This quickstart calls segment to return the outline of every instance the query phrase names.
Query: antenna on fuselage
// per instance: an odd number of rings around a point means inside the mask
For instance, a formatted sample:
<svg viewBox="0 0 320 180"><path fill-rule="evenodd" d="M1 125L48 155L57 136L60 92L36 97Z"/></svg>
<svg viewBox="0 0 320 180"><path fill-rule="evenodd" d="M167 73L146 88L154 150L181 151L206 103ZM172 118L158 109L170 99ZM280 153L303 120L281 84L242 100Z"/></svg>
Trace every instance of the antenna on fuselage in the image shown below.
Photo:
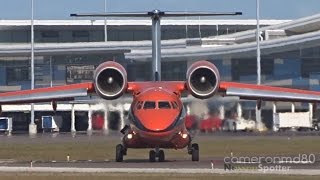
<svg viewBox="0 0 320 180"><path fill-rule="evenodd" d="M242 12L231 12L223 13L201 12L169 12L171 11L166 12L158 10L152 10L154 11L146 12L133 12L125 13L121 12L115 13L109 13L75 14L70 14L70 16L77 17L151 17L152 21L152 69L153 73L152 77L153 81L161 81L161 26L160 21L161 17L175 17L198 16L215 16L238 15L242 15Z"/></svg>

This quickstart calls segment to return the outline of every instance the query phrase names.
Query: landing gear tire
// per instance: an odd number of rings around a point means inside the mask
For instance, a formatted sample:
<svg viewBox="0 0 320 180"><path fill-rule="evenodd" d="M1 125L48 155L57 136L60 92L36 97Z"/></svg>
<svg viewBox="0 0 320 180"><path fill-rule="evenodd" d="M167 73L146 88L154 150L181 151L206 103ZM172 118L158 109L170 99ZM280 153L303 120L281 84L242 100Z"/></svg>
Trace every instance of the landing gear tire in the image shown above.
<svg viewBox="0 0 320 180"><path fill-rule="evenodd" d="M125 149L123 145L122 144L118 144L116 147L116 162L122 162L123 161L123 157L124 153L123 153Z"/></svg>
<svg viewBox="0 0 320 180"><path fill-rule="evenodd" d="M159 150L158 161L160 162L164 162L165 160L165 155L163 150Z"/></svg>
<svg viewBox="0 0 320 180"><path fill-rule="evenodd" d="M192 158L192 161L199 161L199 145L196 143L195 143L191 145L192 150L191 154Z"/></svg>
<svg viewBox="0 0 320 180"><path fill-rule="evenodd" d="M156 160L156 152L154 150L150 150L149 153L149 161L151 162L155 162Z"/></svg>

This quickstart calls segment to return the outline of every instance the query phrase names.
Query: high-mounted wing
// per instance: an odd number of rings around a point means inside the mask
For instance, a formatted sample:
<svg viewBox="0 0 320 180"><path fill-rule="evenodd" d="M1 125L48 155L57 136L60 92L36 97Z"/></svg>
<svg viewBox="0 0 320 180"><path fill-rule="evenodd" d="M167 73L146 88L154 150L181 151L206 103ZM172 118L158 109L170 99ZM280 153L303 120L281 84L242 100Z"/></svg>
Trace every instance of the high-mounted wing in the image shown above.
<svg viewBox="0 0 320 180"><path fill-rule="evenodd" d="M91 93L94 92L94 86L92 82L87 82L89 83L84 83L68 85L51 87L47 88L41 88L30 90L15 91L15 92L0 93L0 105L8 104L29 103L46 102L55 101L59 101L74 100L75 97L88 96L90 92Z"/></svg>
<svg viewBox="0 0 320 180"><path fill-rule="evenodd" d="M231 82L227 82L221 81L223 82L220 82L219 90L223 95L230 96L238 96L242 99L255 100L280 101L297 102L320 102L320 92L315 91L295 89L278 87L251 84Z"/></svg>

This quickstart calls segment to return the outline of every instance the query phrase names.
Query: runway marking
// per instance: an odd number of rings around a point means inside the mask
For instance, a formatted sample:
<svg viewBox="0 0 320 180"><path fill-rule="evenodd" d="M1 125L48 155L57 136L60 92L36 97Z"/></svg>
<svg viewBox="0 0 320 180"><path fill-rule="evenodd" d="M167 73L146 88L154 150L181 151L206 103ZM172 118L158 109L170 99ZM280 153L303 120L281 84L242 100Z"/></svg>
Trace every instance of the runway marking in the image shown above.
<svg viewBox="0 0 320 180"><path fill-rule="evenodd" d="M264 172L260 170L230 170L232 171L221 169L192 169L194 168L186 169L181 169L159 168L68 168L62 167L64 168L54 167L12 167L0 166L0 172L48 172L71 173L168 173L191 174L197 174L201 173L212 174L266 174L289 175L320 175L320 169L292 169L288 171L268 171Z"/></svg>

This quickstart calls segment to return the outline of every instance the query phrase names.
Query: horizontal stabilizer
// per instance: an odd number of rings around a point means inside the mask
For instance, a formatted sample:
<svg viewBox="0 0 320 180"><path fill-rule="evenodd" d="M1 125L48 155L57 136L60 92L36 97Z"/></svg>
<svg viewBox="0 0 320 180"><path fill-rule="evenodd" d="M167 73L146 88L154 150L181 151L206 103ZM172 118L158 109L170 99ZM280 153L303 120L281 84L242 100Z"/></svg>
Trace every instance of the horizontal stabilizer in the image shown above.
<svg viewBox="0 0 320 180"><path fill-rule="evenodd" d="M146 12L118 12L98 13L86 13L74 14L70 14L71 17L149 17L153 16L174 17L196 16L218 16L237 15L242 15L242 12L183 12L165 11L167 12L156 10L152 10L154 11Z"/></svg>

